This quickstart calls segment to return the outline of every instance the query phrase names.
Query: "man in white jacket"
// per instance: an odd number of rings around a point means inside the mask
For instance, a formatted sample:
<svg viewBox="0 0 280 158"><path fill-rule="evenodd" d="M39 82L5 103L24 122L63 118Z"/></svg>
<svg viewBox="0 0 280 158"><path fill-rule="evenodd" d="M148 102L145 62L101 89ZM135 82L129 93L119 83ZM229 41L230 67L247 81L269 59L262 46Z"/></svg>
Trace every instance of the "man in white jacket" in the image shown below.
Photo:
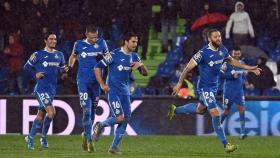
<svg viewBox="0 0 280 158"><path fill-rule="evenodd" d="M230 37L230 31L233 23L232 36L233 34L233 44L236 45L240 46L241 45L247 45L248 43L248 34L250 34L250 38L254 38L255 35L254 34L253 26L252 26L250 18L247 12L245 11L244 10L244 4L240 1L235 4L235 12L231 14L226 26L226 39L229 39Z"/></svg>

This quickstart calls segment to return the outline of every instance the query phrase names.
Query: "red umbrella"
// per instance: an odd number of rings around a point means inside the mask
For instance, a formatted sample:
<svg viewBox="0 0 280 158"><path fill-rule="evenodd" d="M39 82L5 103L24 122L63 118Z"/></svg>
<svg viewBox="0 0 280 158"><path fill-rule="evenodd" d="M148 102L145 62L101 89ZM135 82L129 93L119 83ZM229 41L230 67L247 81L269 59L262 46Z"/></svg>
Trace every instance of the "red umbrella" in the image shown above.
<svg viewBox="0 0 280 158"><path fill-rule="evenodd" d="M192 26L191 29L193 31L203 26L211 24L215 24L224 22L228 20L228 17L220 13L211 13L206 15L205 15L201 17L196 20L195 21Z"/></svg>

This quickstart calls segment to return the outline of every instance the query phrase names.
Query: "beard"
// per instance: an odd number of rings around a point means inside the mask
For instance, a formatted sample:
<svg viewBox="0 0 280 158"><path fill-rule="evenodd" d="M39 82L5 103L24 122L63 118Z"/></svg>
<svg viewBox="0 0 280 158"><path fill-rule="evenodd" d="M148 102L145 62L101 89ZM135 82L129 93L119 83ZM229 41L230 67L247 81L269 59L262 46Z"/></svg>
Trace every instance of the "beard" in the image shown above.
<svg viewBox="0 0 280 158"><path fill-rule="evenodd" d="M232 57L236 60L240 60L241 57Z"/></svg>
<svg viewBox="0 0 280 158"><path fill-rule="evenodd" d="M219 48L221 44L221 41L220 43L216 42L212 42L212 44L215 48Z"/></svg>

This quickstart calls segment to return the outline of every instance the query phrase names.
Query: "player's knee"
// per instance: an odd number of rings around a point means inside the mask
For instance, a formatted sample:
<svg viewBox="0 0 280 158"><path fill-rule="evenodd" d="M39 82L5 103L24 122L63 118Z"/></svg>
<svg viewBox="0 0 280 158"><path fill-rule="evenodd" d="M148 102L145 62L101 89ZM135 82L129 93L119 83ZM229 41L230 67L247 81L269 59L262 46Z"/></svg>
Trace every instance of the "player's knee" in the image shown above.
<svg viewBox="0 0 280 158"><path fill-rule="evenodd" d="M47 113L47 116L52 119L53 119L56 113L54 112L56 111L51 111Z"/></svg>
<svg viewBox="0 0 280 158"><path fill-rule="evenodd" d="M197 114L203 115L207 112L207 108L206 107L202 108L199 108L198 106L197 110Z"/></svg>
<svg viewBox="0 0 280 158"><path fill-rule="evenodd" d="M209 110L210 115L213 117L220 116L220 114L217 108L213 108Z"/></svg>
<svg viewBox="0 0 280 158"><path fill-rule="evenodd" d="M42 115L37 115L36 119L41 122L43 120L44 116Z"/></svg>
<svg viewBox="0 0 280 158"><path fill-rule="evenodd" d="M242 106L238 106L238 109L239 113L244 113L245 111L244 107Z"/></svg>
<svg viewBox="0 0 280 158"><path fill-rule="evenodd" d="M124 121L124 119L125 119L123 115L118 116L116 117L117 123L120 123Z"/></svg>
<svg viewBox="0 0 280 158"><path fill-rule="evenodd" d="M223 114L226 116L230 113L230 110L228 109L226 109Z"/></svg>

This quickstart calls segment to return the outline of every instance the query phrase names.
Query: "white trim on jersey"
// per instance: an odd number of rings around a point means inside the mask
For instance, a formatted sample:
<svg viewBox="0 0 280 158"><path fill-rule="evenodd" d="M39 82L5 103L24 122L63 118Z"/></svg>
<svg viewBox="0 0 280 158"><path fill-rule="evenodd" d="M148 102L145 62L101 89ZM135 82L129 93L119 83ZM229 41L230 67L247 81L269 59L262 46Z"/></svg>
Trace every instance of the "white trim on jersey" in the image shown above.
<svg viewBox="0 0 280 158"><path fill-rule="evenodd" d="M102 59L101 62L105 65L103 66L107 66L107 65Z"/></svg>
<svg viewBox="0 0 280 158"><path fill-rule="evenodd" d="M192 58L190 59L193 60L196 66L197 65L198 65L196 61Z"/></svg>
<svg viewBox="0 0 280 158"><path fill-rule="evenodd" d="M28 59L27 63L32 66L34 66Z"/></svg>

